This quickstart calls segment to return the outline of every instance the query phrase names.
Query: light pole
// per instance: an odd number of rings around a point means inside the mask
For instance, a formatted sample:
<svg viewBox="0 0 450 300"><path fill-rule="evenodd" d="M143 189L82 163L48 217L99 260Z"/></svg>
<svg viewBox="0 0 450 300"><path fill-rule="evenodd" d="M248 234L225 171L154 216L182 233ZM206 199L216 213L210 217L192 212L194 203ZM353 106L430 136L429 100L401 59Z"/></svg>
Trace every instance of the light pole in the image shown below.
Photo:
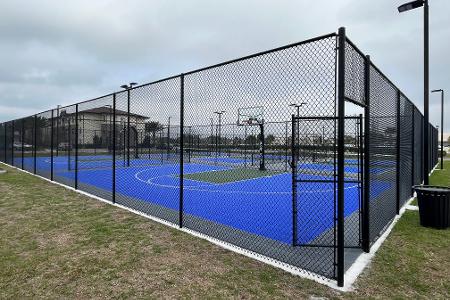
<svg viewBox="0 0 450 300"><path fill-rule="evenodd" d="M307 104L306 102L301 102L300 104L294 103L289 104L289 107L293 107L296 108L297 112L297 118L301 117L300 116L300 107ZM297 143L301 142L300 141L300 134L299 132L300 128L300 124L298 120L297 121ZM296 147L298 149L296 150L297 160L300 154L300 150L299 147ZM295 146L296 145L292 145L293 148L295 148Z"/></svg>
<svg viewBox="0 0 450 300"><path fill-rule="evenodd" d="M443 144L443 139L444 121L444 90L440 89L436 90L433 90L431 91L432 93L439 92L441 93L441 126L440 124L441 130L441 170L444 168L443 163L444 158L443 153L444 153Z"/></svg>
<svg viewBox="0 0 450 300"><path fill-rule="evenodd" d="M129 168L130 164L130 148L129 150L130 144L130 91L133 87L134 86L138 84L134 82L133 82L119 86L127 91L127 151L127 165Z"/></svg>
<svg viewBox="0 0 450 300"><path fill-rule="evenodd" d="M424 135L423 146L423 166L424 184L427 185L429 184L429 164L428 160L429 154L428 144L429 140L429 134L428 130L429 124L429 7L428 0L416 0L402 5L397 8L400 13L415 9L417 8L424 7L424 120L423 131Z"/></svg>
<svg viewBox="0 0 450 300"><path fill-rule="evenodd" d="M167 159L169 159L170 153L170 128L171 120L171 116L169 116L168 118L168 122L167 139Z"/></svg>
<svg viewBox="0 0 450 300"><path fill-rule="evenodd" d="M303 107L301 106L308 104L305 102L301 102L300 104L294 103L289 104L290 107L295 107L297 110L297 117L300 117L300 107Z"/></svg>
<svg viewBox="0 0 450 300"><path fill-rule="evenodd" d="M222 119L222 115L227 111L221 110L223 111L215 111L214 114L217 114L219 119L218 135L218 146L216 150L217 151L219 156L221 155L220 151L221 139L221 131Z"/></svg>
<svg viewBox="0 0 450 300"><path fill-rule="evenodd" d="M59 156L59 124L60 120L59 115L60 117L60 111L61 105L57 105L57 114L56 119L57 117L56 124L56 156Z"/></svg>

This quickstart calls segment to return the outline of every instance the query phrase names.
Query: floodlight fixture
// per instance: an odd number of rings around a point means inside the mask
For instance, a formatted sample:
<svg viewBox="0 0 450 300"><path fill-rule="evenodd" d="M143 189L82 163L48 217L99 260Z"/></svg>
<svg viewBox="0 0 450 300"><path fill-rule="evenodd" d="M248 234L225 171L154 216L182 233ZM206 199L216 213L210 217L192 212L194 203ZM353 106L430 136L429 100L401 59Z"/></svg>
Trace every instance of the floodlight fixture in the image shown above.
<svg viewBox="0 0 450 300"><path fill-rule="evenodd" d="M131 88L139 83L134 82L130 82L132 83L121 85L120 87L126 90L128 90L133 89Z"/></svg>
<svg viewBox="0 0 450 300"><path fill-rule="evenodd" d="M405 12L411 10L424 6L424 1L422 0L417 0L415 1L409 2L402 5L398 7L399 14L400 13Z"/></svg>
<svg viewBox="0 0 450 300"><path fill-rule="evenodd" d="M289 104L289 106L294 107L300 107L307 104L306 102L301 102L300 104L294 103Z"/></svg>

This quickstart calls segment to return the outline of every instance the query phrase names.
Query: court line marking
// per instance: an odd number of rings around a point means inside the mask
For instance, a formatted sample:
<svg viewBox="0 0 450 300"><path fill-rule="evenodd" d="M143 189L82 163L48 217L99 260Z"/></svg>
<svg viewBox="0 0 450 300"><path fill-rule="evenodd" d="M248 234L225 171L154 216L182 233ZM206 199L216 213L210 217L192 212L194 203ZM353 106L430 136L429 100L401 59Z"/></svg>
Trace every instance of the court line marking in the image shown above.
<svg viewBox="0 0 450 300"><path fill-rule="evenodd" d="M186 187L185 185L184 190L198 191L203 192L215 193L238 194L263 195L271 194L274 195L291 195L293 191L274 191L276 192L269 191L259 192L261 191L251 192L253 191L231 190L232 191L222 190L205 189L191 188L195 186L191 186ZM165 177L172 178L173 174L169 174L152 177L146 180L139 177L139 175L148 170L142 170L136 173L135 173L134 177L139 181L145 183L143 184L151 185L164 188L179 189L180 187L179 185L175 185L161 184L155 183L154 180ZM324 190L302 191L298 191L299 195L304 194L316 193L320 192L321 193L325 193L334 192L334 190ZM358 188L358 185L355 185L344 188L346 190ZM214 185L201 185L204 186L215 186Z"/></svg>

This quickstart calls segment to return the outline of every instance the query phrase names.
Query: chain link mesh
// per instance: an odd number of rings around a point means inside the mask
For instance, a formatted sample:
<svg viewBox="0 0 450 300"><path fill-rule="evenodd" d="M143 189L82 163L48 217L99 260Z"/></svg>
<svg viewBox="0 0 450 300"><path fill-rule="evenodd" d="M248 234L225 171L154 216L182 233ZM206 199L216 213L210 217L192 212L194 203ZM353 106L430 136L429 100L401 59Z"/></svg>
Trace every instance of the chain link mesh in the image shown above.
<svg viewBox="0 0 450 300"><path fill-rule="evenodd" d="M380 169L382 172L372 172L370 186L370 238L373 242L396 215L396 181L397 171L396 167L397 121L397 90L378 70L371 66L370 71L370 103L371 107L370 126L370 136L371 142L369 152L370 165L371 169Z"/></svg>
<svg viewBox="0 0 450 300"><path fill-rule="evenodd" d="M368 218L368 239L373 243L396 215L398 206L404 204L411 195L411 186L423 181L423 115L405 96L400 95L399 118L397 114L398 89L371 63L367 79L367 60L352 42L346 39L345 49L337 49L338 36L332 34L158 81L66 107L61 107L32 116L0 124L0 161L23 169L144 213L184 227L324 278L337 278L336 265L345 262L345 270L353 262L355 253L351 248L361 248L365 232L363 219ZM344 141L337 141L337 95L339 84L336 73L344 68L344 99L360 107L370 107L370 116L349 114L345 119ZM344 144L344 245L337 245L337 146ZM430 125L430 166L438 161L437 130ZM345 65L338 66L337 51L345 51ZM337 246L346 247L344 261L338 261ZM369 200L362 197L368 188L370 193ZM369 215L363 215L365 205L369 205ZM362 125L368 117L369 128ZM370 170L363 170L368 160ZM370 148L362 147L368 140Z"/></svg>
<svg viewBox="0 0 450 300"><path fill-rule="evenodd" d="M412 171L414 146L413 143L413 104L403 95L400 96L400 133L399 131L400 138L400 177L400 206L403 206L411 197L413 193L412 186L414 185Z"/></svg>

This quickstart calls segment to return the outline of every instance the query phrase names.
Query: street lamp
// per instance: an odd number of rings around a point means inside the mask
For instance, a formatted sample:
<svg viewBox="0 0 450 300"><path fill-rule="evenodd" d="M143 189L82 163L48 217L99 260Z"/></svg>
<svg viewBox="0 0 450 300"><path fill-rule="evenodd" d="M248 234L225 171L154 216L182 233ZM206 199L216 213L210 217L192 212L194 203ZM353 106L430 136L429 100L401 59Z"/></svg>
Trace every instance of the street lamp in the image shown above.
<svg viewBox="0 0 450 300"><path fill-rule="evenodd" d="M292 103L288 105L291 107L295 107L297 110L297 117L301 116L300 115L300 107L303 107L301 106L308 104L305 102L301 102L300 104Z"/></svg>
<svg viewBox="0 0 450 300"><path fill-rule="evenodd" d="M133 86L137 85L139 83L134 82L130 82L132 83L121 85L120 87L126 90L129 90L133 88Z"/></svg>
<svg viewBox="0 0 450 300"><path fill-rule="evenodd" d="M425 185L429 184L429 165L428 160L429 154L429 150L427 145L429 140L428 126L429 124L429 9L428 0L416 0L402 5L398 7L399 13L405 12L411 10L422 7L424 7L424 123L423 130L424 134L423 147L424 148L423 155L423 159L424 169L423 167L424 183Z"/></svg>
<svg viewBox="0 0 450 300"><path fill-rule="evenodd" d="M443 125L444 120L443 115L444 117L444 90L440 89L436 90L432 90L431 92L433 93L440 92L441 94L441 126L440 124L441 130L441 169L443 169L444 168L443 163L444 156L443 155L444 151L443 146L443 137L444 123Z"/></svg>
<svg viewBox="0 0 450 300"><path fill-rule="evenodd" d="M138 84L136 82L133 82L119 86L127 91L127 165L129 168L130 164L130 91L133 87L134 86ZM136 154L137 156L137 152L136 150Z"/></svg>
<svg viewBox="0 0 450 300"><path fill-rule="evenodd" d="M221 131L222 119L222 115L227 111L221 110L223 111L215 111L214 114L217 114L219 118L218 137L218 146L216 150L217 151L219 156L221 155L220 151L221 139Z"/></svg>

